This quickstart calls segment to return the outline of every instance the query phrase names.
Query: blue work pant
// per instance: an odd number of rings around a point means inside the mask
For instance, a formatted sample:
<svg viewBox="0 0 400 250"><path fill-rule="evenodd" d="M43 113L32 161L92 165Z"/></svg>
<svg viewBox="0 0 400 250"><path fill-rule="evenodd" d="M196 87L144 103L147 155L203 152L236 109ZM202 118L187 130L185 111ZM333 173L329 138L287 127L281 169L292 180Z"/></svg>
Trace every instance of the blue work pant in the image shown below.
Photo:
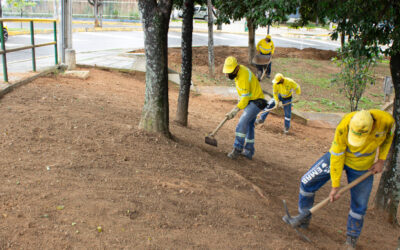
<svg viewBox="0 0 400 250"><path fill-rule="evenodd" d="M255 126L254 124L257 116L261 109L256 106L254 102L250 102L244 110L240 118L236 128L234 147L241 151L244 149L247 151L246 154L247 155L253 156L255 151L254 146L254 141L255 129L254 131Z"/></svg>
<svg viewBox="0 0 400 250"><path fill-rule="evenodd" d="M284 117L285 115L284 121L284 125L287 131L288 129L289 131L291 119L291 112L292 104L289 104L283 107L284 111ZM274 107L275 107L276 103L274 99L271 99L265 109L266 110L270 109ZM280 96L282 95L278 95L279 100L284 104L288 103L292 101L292 98L284 99ZM270 112L266 112L261 115L261 120L264 121L265 121L269 113Z"/></svg>
<svg viewBox="0 0 400 250"><path fill-rule="evenodd" d="M314 202L315 192L319 190L330 178L330 158L331 154L328 152L318 160L301 179L300 187L298 208L300 213L302 213L312 208ZM369 198L373 182L373 176L370 176L350 190L351 194L351 203L347 223L347 235L352 236L359 237L363 224L363 218L366 212ZM346 173L348 182L351 182L365 173L367 171L361 171L355 170L345 165L344 170Z"/></svg>

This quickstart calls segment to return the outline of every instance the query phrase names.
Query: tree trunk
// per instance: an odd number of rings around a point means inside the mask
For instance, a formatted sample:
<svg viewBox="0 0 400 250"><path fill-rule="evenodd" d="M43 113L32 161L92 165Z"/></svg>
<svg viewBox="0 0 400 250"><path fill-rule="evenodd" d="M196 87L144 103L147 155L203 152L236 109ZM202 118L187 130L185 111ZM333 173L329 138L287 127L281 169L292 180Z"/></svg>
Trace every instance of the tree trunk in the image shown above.
<svg viewBox="0 0 400 250"><path fill-rule="evenodd" d="M214 50L213 31L213 15L212 2L211 0L207 0L208 8L208 14L209 12L208 19L208 49L209 69L209 75L211 78L214 77L215 66L214 63Z"/></svg>
<svg viewBox="0 0 400 250"><path fill-rule="evenodd" d="M344 47L345 41L345 32L344 31L340 33L341 43L341 49L345 48Z"/></svg>
<svg viewBox="0 0 400 250"><path fill-rule="evenodd" d="M382 174L375 202L376 206L387 211L389 216L389 222L393 223L398 223L397 218L397 214L400 198L400 128L399 130L400 122L400 53L391 56L390 65L392 80L395 91L395 98L393 110L393 114L396 124L396 128L392 145L392 156L388 160L389 165L387 171Z"/></svg>
<svg viewBox="0 0 400 250"><path fill-rule="evenodd" d="M102 27L103 21L103 6L104 6L102 2L101 4L100 2L99 7L98 13L100 21L99 27Z"/></svg>
<svg viewBox="0 0 400 250"><path fill-rule="evenodd" d="M250 63L251 65L252 59L255 55L256 48L255 47L255 25L253 24L253 20L249 19L247 19L248 35L248 55L249 65Z"/></svg>
<svg viewBox="0 0 400 250"><path fill-rule="evenodd" d="M139 8L142 15L142 22L145 38L146 72L146 82L145 99L139 128L149 132L158 132L170 137L169 126L169 114L168 91L168 34L169 22L172 6L172 0L139 0Z"/></svg>
<svg viewBox="0 0 400 250"><path fill-rule="evenodd" d="M191 82L192 72L192 44L193 24L194 4L194 0L185 0L183 4L182 36L181 48L182 52L182 59L180 81L180 88L176 116L176 121L183 126L187 126L188 122L188 114L189 98Z"/></svg>
<svg viewBox="0 0 400 250"><path fill-rule="evenodd" d="M98 1L100 0L94 0L94 16L95 20L94 23L94 27L99 27L98 12Z"/></svg>

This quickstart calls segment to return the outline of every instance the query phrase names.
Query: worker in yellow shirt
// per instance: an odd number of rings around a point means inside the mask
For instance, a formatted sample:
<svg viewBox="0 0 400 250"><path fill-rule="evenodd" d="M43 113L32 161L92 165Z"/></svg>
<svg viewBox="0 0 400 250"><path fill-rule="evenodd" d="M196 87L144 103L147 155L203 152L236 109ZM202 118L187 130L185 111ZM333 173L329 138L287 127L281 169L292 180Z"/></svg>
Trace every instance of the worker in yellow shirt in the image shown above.
<svg viewBox="0 0 400 250"><path fill-rule="evenodd" d="M287 77L284 77L281 73L277 73L272 81L273 85L273 98L268 103L266 110L271 109L281 101L283 105L292 102L292 96L294 92L300 96L301 92L300 86L292 79ZM289 131L291 119L291 112L292 104L287 104L289 105L284 106L284 116L285 114L284 123L284 132L286 135ZM267 112L262 114L260 118L256 120L256 124L264 123L269 113Z"/></svg>
<svg viewBox="0 0 400 250"><path fill-rule="evenodd" d="M332 145L329 151L318 160L301 179L299 195L299 200L298 207L300 214L305 213L313 206L315 194L328 180L332 180L332 187L329 195L331 203L340 197L337 196L340 186L340 181L343 170L346 172L348 182L351 182L368 171L372 171L374 174L383 172L384 163L392 143L395 126L393 117L387 112L375 109L352 112L346 115L342 120L337 127ZM363 224L363 219L366 212L369 198L373 183L373 174L366 179L351 189L351 203L347 223L347 235L346 244L348 248L355 249L356 243L361 231ZM300 227L307 228L310 222L311 216L306 216ZM377 151L379 148L377 160L375 163Z"/></svg>
<svg viewBox="0 0 400 250"><path fill-rule="evenodd" d="M271 58L274 53L275 47L270 35L268 34L265 38L260 40L257 44L256 49L261 55L271 55ZM256 65L257 69L257 76L260 81L260 79L262 74L265 67L267 67L266 72L267 78L270 78L272 64L271 62L267 65Z"/></svg>
<svg viewBox="0 0 400 250"><path fill-rule="evenodd" d="M255 127L254 123L259 112L265 108L267 103L260 85L257 79L250 69L242 65L239 65L235 57L230 56L226 58L224 65L223 71L229 79L235 81L236 89L240 99L238 103L226 116L229 120L235 117L235 116L240 110L244 111L240 118L236 128L234 145L233 151L228 154L228 158L235 159L241 154L251 160L254 154L254 127Z"/></svg>

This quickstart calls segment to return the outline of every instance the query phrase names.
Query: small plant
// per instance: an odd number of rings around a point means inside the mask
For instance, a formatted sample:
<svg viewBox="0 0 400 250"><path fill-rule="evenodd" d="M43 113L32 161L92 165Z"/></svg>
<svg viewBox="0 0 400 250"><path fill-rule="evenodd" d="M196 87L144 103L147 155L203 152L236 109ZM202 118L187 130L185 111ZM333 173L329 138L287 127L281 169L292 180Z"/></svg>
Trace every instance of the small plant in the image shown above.
<svg viewBox="0 0 400 250"><path fill-rule="evenodd" d="M338 57L332 60L341 68L341 72L337 74L335 78L332 79L332 83L337 84L340 92L344 92L347 99L349 100L351 111L354 111L358 109L358 104L366 88L367 84L375 85L375 80L372 72L370 71L371 67L375 65L378 58L378 52L371 50L364 54L359 54L359 45L351 41L342 48L338 50Z"/></svg>

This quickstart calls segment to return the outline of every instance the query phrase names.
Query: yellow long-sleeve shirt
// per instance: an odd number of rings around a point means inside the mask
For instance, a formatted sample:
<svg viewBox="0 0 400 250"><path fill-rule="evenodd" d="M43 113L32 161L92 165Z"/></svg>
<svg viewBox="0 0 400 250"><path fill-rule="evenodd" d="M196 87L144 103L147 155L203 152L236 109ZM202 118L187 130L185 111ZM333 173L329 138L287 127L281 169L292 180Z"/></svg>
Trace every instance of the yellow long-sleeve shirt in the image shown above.
<svg viewBox="0 0 400 250"><path fill-rule="evenodd" d="M237 106L240 109L244 109L248 105L249 101L259 99L264 99L264 95L258 80L255 76L251 71L251 70L246 67L242 65L239 65L240 67L237 75L235 79L236 87L237 92L240 98L240 100Z"/></svg>
<svg viewBox="0 0 400 250"><path fill-rule="evenodd" d="M299 96L301 94L301 90L299 85L293 80L289 78L285 77L284 82L280 84L277 83L273 84L273 95L276 102L279 102L278 95L279 94L284 98L288 98L292 96L294 90Z"/></svg>
<svg viewBox="0 0 400 250"><path fill-rule="evenodd" d="M271 53L272 56L274 53L274 48L275 50L274 44L272 40L268 43L267 43L265 39L261 39L257 44L256 48L258 52L261 52L263 54L267 54Z"/></svg>
<svg viewBox="0 0 400 250"><path fill-rule="evenodd" d="M332 183L332 187L340 187L340 180L344 165L356 170L362 171L367 170L372 166L375 160L377 148L379 151L378 159L386 160L393 138L393 134L395 126L393 117L387 112L375 109L371 109L370 112L374 121L372 130L364 144L359 147L353 147L348 142L349 122L356 112L348 113L342 120L337 127L330 151L331 155L330 162L330 172Z"/></svg>

